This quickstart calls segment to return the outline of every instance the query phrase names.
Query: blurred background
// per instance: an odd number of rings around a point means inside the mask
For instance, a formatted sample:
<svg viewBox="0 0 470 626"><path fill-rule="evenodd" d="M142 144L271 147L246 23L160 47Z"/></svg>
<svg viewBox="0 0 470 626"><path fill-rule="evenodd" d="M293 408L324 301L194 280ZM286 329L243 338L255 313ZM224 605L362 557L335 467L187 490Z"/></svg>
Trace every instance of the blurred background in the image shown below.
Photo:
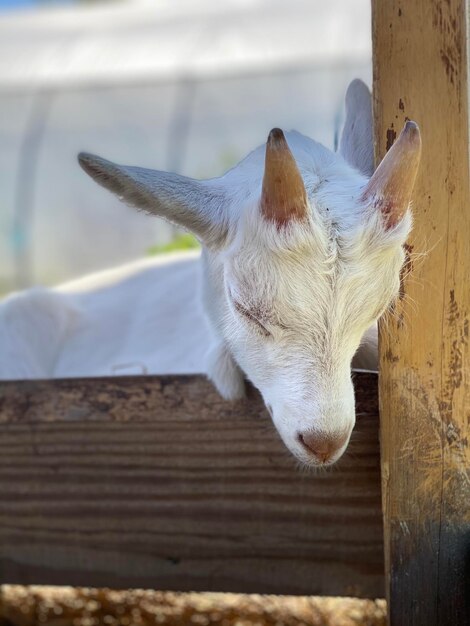
<svg viewBox="0 0 470 626"><path fill-rule="evenodd" d="M342 122L344 92L354 76L371 83L370 0L151 0L63 1L0 0L0 294L37 284L49 285L169 248L190 246L193 242L162 221L139 214L93 183L79 168L75 157L80 150L92 151L117 162L174 171L196 178L218 176L265 140L272 126L298 130L334 148Z"/></svg>

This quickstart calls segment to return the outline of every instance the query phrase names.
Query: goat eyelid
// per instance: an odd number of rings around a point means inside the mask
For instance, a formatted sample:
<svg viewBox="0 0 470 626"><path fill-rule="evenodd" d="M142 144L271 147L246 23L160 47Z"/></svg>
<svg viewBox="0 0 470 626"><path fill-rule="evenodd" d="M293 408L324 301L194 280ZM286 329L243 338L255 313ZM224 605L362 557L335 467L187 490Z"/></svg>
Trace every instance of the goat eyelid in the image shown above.
<svg viewBox="0 0 470 626"><path fill-rule="evenodd" d="M235 300L232 300L234 306L238 313L248 320L253 324L255 324L260 331L266 336L271 336L271 334L263 324L260 320L241 304Z"/></svg>

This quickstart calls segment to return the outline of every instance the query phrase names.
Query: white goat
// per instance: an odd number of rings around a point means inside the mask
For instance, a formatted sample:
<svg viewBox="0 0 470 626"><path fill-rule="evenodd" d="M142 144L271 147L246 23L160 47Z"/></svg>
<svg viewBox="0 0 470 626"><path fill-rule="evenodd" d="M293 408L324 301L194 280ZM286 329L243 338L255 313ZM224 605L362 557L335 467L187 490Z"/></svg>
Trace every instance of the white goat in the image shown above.
<svg viewBox="0 0 470 626"><path fill-rule="evenodd" d="M206 371L224 398L233 399L243 396L245 375L259 388L277 429L292 454L308 465L327 465L336 461L346 449L355 420L354 395L350 373L351 361L364 335L397 295L404 256L403 246L411 227L409 202L420 158L419 128L410 121L371 178L373 170L372 127L370 92L361 81L352 81L346 96L347 117L338 155L296 132L271 131L268 141L222 177L200 182L174 174L118 165L92 155L80 154L79 163L90 176L133 206L168 219L193 232L203 244L202 265L195 256L177 259L170 264L154 259L70 283L52 290L36 289L10 296L0 305L0 378L20 378L104 375L116 373L173 373ZM368 332L372 347L355 364L370 369L377 362L374 330ZM200 277L206 321L198 303Z"/></svg>

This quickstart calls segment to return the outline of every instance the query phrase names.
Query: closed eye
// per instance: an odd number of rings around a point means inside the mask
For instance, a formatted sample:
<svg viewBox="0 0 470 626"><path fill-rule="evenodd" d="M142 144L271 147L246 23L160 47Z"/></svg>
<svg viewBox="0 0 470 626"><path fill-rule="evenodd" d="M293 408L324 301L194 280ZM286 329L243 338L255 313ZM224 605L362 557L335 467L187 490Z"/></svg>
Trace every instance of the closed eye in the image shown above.
<svg viewBox="0 0 470 626"><path fill-rule="evenodd" d="M238 313L248 320L254 325L255 325L260 332L265 336L272 336L271 334L263 324L253 313L238 302L233 300L234 306Z"/></svg>

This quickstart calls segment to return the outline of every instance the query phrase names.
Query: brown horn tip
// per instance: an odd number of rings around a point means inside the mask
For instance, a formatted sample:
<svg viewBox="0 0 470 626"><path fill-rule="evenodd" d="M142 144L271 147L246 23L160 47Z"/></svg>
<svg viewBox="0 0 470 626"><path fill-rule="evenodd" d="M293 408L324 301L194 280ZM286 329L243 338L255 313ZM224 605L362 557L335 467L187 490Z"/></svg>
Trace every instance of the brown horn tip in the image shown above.
<svg viewBox="0 0 470 626"><path fill-rule="evenodd" d="M419 127L417 123L411 120L407 120L404 127L402 132L415 134L419 134Z"/></svg>
<svg viewBox="0 0 470 626"><path fill-rule="evenodd" d="M270 144L277 143L281 143L287 147L287 143L283 132L280 128L273 128L270 132L268 138L268 143Z"/></svg>
<svg viewBox="0 0 470 626"><path fill-rule="evenodd" d="M303 180L294 158L285 138L283 131L277 127L270 131L266 145L265 169L262 188L261 203L261 211L264 217L275 222L279 225L284 225L292 219L301 219L306 216L308 209L307 196Z"/></svg>

